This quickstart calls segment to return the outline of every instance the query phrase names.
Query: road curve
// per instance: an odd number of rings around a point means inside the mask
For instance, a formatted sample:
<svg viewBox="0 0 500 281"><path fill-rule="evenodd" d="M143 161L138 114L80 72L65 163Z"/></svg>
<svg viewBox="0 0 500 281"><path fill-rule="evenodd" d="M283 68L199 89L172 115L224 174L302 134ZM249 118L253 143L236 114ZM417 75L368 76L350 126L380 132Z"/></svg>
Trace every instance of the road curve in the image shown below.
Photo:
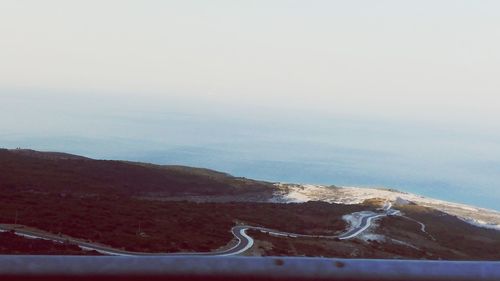
<svg viewBox="0 0 500 281"><path fill-rule="evenodd" d="M7 231L12 231L17 235L33 239L41 239L61 243L69 243L74 244L85 250L94 250L103 254L119 256L224 256L241 254L250 248L253 244L253 239L245 233L248 228L252 228L248 226L236 226L231 229L232 234L238 241L236 245L228 249L224 250L209 252L187 252L165 253L159 253L137 252L128 251L97 244L86 242L79 240L46 233L42 233L23 229L6 227L0 225L0 231L4 232Z"/></svg>
<svg viewBox="0 0 500 281"><path fill-rule="evenodd" d="M270 234L295 238L299 237L306 238L315 238L338 239L342 240L351 239L359 235L371 226L373 220L377 218L389 215L394 215L399 212L391 209L392 205L389 203L384 206L381 213L373 213L365 215L361 218L361 223L353 228L339 235L330 236L322 235L313 235L285 232L267 228L261 227L241 225L235 226L230 230L237 241L236 245L228 249L209 252L191 252L159 253L133 252L109 247L97 244L82 241L77 239L62 237L57 235L37 232L23 229L7 227L0 225L0 231L13 231L15 234L29 238L43 239L61 243L71 243L76 245L85 250L94 250L102 254L120 256L223 256L238 255L244 253L253 246L254 240L245 232L250 229L256 230Z"/></svg>
<svg viewBox="0 0 500 281"><path fill-rule="evenodd" d="M373 220L380 217L386 216L386 214L376 214L378 215L363 216L361 220L360 226L354 228L338 236L339 240L344 240L351 239L355 237L363 232L371 226L372 220Z"/></svg>

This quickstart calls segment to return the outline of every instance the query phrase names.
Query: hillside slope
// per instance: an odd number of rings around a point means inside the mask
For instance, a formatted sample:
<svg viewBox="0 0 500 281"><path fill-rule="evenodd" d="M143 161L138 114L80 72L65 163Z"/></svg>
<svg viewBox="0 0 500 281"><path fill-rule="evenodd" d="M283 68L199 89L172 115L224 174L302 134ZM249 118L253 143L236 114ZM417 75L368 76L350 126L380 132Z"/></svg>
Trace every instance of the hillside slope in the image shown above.
<svg viewBox="0 0 500 281"><path fill-rule="evenodd" d="M65 236L118 249L148 252L207 252L229 247L236 242L230 230L236 225L259 226L292 233L332 236L347 231L361 221L362 214L377 212L382 206L392 208L393 214L376 219L361 234L346 240L286 236L250 231L256 242L246 255L323 256L328 257L493 260L500 259L500 232L475 226L447 213L448 210L463 210L460 206L390 190L347 188L307 185L275 184L234 177L227 174L206 169L177 166L163 166L136 162L96 160L63 153L0 149L0 225L6 229L26 229L48 233L60 237ZM5 244L1 253L73 253L75 248L58 248L49 243L41 243L8 237L12 243ZM484 210L467 207L467 212L486 214Z"/></svg>
<svg viewBox="0 0 500 281"><path fill-rule="evenodd" d="M0 149L0 188L18 189L46 193L68 193L72 194L81 193L88 195L110 194L132 196L146 195L167 196L194 195L239 195L252 194L256 198L268 199L272 196L274 189L273 184L242 178L238 178L226 174L205 169L176 166L165 166L142 163L119 161L97 160L69 154L18 149L14 150Z"/></svg>

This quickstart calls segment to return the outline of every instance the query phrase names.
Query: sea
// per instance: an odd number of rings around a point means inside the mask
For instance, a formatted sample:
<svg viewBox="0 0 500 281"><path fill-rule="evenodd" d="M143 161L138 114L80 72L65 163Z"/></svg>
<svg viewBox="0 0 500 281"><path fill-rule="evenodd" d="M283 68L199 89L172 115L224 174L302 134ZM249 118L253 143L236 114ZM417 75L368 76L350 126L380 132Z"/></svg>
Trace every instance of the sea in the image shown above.
<svg viewBox="0 0 500 281"><path fill-rule="evenodd" d="M315 114L305 111L274 112L265 108L248 112L243 109L233 110L199 110L186 107L162 106L140 108L104 105L98 100L87 103L84 111L77 103L40 106L40 100L32 99L11 99L9 104L3 103L1 117L0 147L11 148L18 147L72 153L100 159L116 159L147 162L165 165L173 164L209 168L242 177L275 182L320 184L341 186L386 187L434 198L473 205L500 211L500 132L436 120L402 119L395 117L372 118L366 115Z"/></svg>

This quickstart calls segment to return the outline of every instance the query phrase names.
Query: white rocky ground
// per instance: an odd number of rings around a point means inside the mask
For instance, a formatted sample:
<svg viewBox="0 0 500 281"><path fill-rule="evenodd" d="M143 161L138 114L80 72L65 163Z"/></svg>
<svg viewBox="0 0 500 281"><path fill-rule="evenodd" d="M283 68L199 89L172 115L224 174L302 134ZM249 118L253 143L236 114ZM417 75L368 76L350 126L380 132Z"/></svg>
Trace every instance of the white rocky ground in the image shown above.
<svg viewBox="0 0 500 281"><path fill-rule="evenodd" d="M500 212L492 210L455 203L429 198L410 193L400 192L392 189L376 188L342 187L315 185L281 184L276 184L280 191L276 195L273 201L278 202L292 202L323 201L332 203L355 204L362 203L365 199L379 198L394 202L398 201L401 202L409 201L422 206L433 208L457 217L469 223L482 227L500 230Z"/></svg>

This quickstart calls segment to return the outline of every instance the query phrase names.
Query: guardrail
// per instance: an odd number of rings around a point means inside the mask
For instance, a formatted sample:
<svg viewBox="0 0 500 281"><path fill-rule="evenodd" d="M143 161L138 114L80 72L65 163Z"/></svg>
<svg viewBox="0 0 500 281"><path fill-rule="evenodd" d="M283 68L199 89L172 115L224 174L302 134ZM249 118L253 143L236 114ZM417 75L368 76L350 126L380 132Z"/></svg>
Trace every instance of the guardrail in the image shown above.
<svg viewBox="0 0 500 281"><path fill-rule="evenodd" d="M343 259L288 257L180 257L137 257L81 256L0 256L0 280L145 280L149 281L156 280L354 280L360 280L369 281L373 280L436 281L440 280L453 281L472 280L500 281L500 262L427 261L419 260L389 260Z"/></svg>

